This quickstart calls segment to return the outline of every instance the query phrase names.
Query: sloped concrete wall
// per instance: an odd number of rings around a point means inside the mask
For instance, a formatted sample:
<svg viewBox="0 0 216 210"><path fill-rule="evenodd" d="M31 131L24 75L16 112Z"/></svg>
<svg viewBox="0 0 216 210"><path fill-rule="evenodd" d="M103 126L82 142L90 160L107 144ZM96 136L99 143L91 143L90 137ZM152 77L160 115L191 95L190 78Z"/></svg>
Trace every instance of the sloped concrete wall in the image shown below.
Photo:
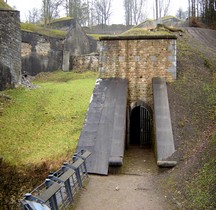
<svg viewBox="0 0 216 210"><path fill-rule="evenodd" d="M4 10L0 10L0 90L3 90L7 88L11 88L16 86L20 84L21 82L21 41L20 18L20 14L18 11Z"/></svg>
<svg viewBox="0 0 216 210"><path fill-rule="evenodd" d="M156 77L157 78L153 78L152 84L153 88L154 108L154 119L155 141L155 145L157 161L157 165L160 167L172 167L176 165L178 163L172 159L171 155L172 156L175 151L175 150L172 127L171 120L169 105L168 99L167 88L166 83L164 78Z"/></svg>

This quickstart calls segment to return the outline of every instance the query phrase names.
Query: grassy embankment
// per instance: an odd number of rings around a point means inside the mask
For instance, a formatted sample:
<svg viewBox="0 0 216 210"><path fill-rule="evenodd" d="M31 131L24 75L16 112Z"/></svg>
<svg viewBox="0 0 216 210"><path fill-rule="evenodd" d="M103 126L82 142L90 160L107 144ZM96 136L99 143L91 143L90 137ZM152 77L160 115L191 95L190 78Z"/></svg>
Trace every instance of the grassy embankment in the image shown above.
<svg viewBox="0 0 216 210"><path fill-rule="evenodd" d="M81 74L73 73L65 73L59 71L52 73L44 73L38 76L34 83L38 85L40 88L30 90L30 89L19 88L17 89L3 91L0 95L4 94L8 97L0 97L0 125L0 153L3 159L3 161L10 165L17 166L35 165L49 161L53 166L54 162L58 163L72 154L76 146L92 92L93 90L96 77L96 73L85 73Z"/></svg>
<svg viewBox="0 0 216 210"><path fill-rule="evenodd" d="M33 82L39 87L36 89L31 89L19 88L0 92L0 185L0 209L19 209L19 201L25 193L30 192L44 180L49 173L59 168L63 162L69 160L74 153L87 110L97 75L96 73L88 72L80 74L77 73L57 71L52 73L40 73Z"/></svg>
<svg viewBox="0 0 216 210"><path fill-rule="evenodd" d="M59 38L64 39L66 37L67 33L67 31L65 31L53 29L42 27L38 25L34 24L26 23L21 23L21 30L24 31L28 32L35 33L51 37L55 38Z"/></svg>
<svg viewBox="0 0 216 210"><path fill-rule="evenodd" d="M183 37L179 37L177 49L178 49L178 80L174 83L169 85L169 97L172 116L174 136L177 151L175 155L179 164L170 172L164 177L163 184L169 199L176 204L176 209L216 209L216 193L215 189L216 183L216 126L215 122L216 116L216 71L215 54L208 58L202 51L199 43L192 44L193 40L185 33Z"/></svg>
<svg viewBox="0 0 216 210"><path fill-rule="evenodd" d="M9 6L6 2L3 1L5 0L0 0L0 9L5 10L15 10L13 8Z"/></svg>

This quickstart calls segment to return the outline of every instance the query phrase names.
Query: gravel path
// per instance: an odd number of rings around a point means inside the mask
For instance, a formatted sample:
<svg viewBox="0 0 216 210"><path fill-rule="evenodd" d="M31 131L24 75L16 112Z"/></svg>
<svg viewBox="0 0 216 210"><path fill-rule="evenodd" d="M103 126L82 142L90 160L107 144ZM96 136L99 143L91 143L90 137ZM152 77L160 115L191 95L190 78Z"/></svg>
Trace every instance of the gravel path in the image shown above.
<svg viewBox="0 0 216 210"><path fill-rule="evenodd" d="M157 175L159 172L155 162L153 151L148 149L143 149L136 147L132 147L125 153L125 162L123 167L115 174L111 174L108 176L100 176L90 175L89 182L85 188L82 191L80 195L75 209L80 210L164 210L173 209L166 203L166 196L160 193L158 188L155 182L157 178Z"/></svg>

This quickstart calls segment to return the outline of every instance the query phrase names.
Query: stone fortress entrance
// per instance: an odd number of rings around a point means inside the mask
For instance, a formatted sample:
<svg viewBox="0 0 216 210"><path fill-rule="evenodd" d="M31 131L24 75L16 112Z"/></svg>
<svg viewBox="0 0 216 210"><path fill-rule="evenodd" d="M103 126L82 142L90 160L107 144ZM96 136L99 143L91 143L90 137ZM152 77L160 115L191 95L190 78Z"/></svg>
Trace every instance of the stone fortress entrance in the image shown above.
<svg viewBox="0 0 216 210"><path fill-rule="evenodd" d="M176 36L170 35L151 36L118 36L100 37L100 60L99 64L100 78L96 83L93 95L78 144L77 151L84 149L89 150L92 154L87 162L88 172L95 174L100 174L107 175L109 167L122 166L124 157L125 145L130 149L134 146L138 149L143 147L145 152L152 144L156 153L157 165L162 166L175 164L165 161L174 151L173 138L169 110L166 86L166 82L173 82L176 78Z"/></svg>

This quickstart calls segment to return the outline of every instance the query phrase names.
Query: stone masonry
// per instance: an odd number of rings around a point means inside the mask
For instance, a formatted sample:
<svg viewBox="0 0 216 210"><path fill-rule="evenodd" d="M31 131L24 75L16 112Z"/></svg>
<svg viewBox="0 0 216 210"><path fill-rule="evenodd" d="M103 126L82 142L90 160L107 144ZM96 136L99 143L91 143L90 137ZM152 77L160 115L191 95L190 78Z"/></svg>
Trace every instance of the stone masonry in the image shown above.
<svg viewBox="0 0 216 210"><path fill-rule="evenodd" d="M133 102L139 101L143 101L151 106L152 106L152 78L156 77L160 77L164 78L168 82L173 82L176 78L176 37L171 35L163 35L159 36L131 36L105 37L101 37L100 58L100 77L103 78L115 77L122 78L127 78L129 82L129 91L128 100L129 104Z"/></svg>
<svg viewBox="0 0 216 210"><path fill-rule="evenodd" d="M22 32L21 54L22 60L22 73L28 74L31 75L35 75L41 72L50 72L62 68L63 46L62 41L63 43L63 39L55 38L31 32L23 31Z"/></svg>
<svg viewBox="0 0 216 210"><path fill-rule="evenodd" d="M21 82L21 41L20 18L20 14L18 11L12 10L0 10L0 90L5 90L3 89L14 87L20 84Z"/></svg>
<svg viewBox="0 0 216 210"><path fill-rule="evenodd" d="M73 60L72 64L73 62L73 70L81 72L88 70L89 71L96 71L94 72L98 71L99 61L99 55L95 53L94 55L93 53L91 54L76 56L74 56Z"/></svg>

